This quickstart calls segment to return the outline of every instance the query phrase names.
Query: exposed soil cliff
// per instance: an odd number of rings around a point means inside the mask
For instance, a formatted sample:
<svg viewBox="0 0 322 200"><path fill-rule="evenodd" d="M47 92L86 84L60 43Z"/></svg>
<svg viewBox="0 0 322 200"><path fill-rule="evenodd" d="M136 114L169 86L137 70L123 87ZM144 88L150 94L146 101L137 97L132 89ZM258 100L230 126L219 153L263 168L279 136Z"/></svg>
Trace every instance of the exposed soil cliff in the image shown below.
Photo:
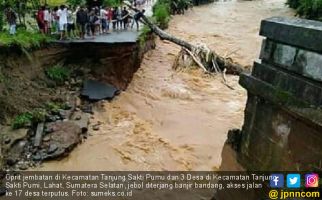
<svg viewBox="0 0 322 200"><path fill-rule="evenodd" d="M0 56L0 116L0 124L4 123L17 114L31 110L33 108L40 107L44 102L56 100L65 96L64 91L67 87L55 87L55 83L46 77L45 70L57 64L66 65L72 69L72 77L81 76L86 73L89 77L81 77L86 78L92 77L101 81L109 83L117 87L118 89L125 90L132 79L133 75L139 67L145 50L154 47L153 40L147 42L145 46L141 48L138 43L98 44L93 43L73 44L52 44L49 47L27 53L27 54L18 49L13 48L9 49L2 49Z"/></svg>
<svg viewBox="0 0 322 200"><path fill-rule="evenodd" d="M1 49L0 61L0 141L3 147L9 147L6 149L2 149L2 153L8 153L11 146L18 146L22 151L27 143L27 138L33 137L34 133L25 132L24 138L11 138L11 135L15 135L14 131L9 130L12 125L13 118L21 113L30 112L37 108L42 108L49 102L55 102L62 103L69 102L77 96L84 80L89 79L95 79L104 83L108 83L113 85L120 90L125 90L132 79L133 75L139 67L144 54L148 50L154 47L154 41L150 35L144 45L138 43L121 43L109 44L85 43L77 44L69 43L51 44L44 48L30 52L29 53L16 48L5 49ZM59 85L48 77L48 69L56 65L65 66L70 72L69 79ZM30 128L35 130L35 126ZM7 142L8 145L3 145ZM22 148L20 144L23 144Z"/></svg>

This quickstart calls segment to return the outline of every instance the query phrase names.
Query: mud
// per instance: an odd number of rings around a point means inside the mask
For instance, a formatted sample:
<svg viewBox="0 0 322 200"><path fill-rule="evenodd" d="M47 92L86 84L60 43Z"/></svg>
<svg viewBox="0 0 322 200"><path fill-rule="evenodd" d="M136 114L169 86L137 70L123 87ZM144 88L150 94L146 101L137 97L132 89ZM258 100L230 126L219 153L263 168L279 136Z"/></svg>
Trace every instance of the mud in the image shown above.
<svg viewBox="0 0 322 200"><path fill-rule="evenodd" d="M61 61L61 57L65 52L65 48L56 48L54 47L50 49L44 49L28 53L27 55L19 50L13 48L11 49L5 49L1 48L0 61L0 110L1 108L0 117L0 124L4 124L9 123L12 118L19 114L32 110L32 109L41 107L46 101L54 101L58 99L65 99L61 97L67 96L65 88L53 89L55 83L47 78L45 74L45 68L53 66ZM9 52L1 52L6 50Z"/></svg>
<svg viewBox="0 0 322 200"><path fill-rule="evenodd" d="M218 170L226 151L222 151L227 137L227 130L242 126L246 96L246 92L238 84L238 76L227 76L228 84L232 86L233 90L224 85L220 76L211 76L203 74L199 69L192 69L181 71L176 71L172 69L173 62L180 49L169 42L157 40L157 48L146 54L140 69L136 72L127 90L111 102L101 102L96 105L91 124L100 124L99 131L89 130L90 136L86 142L76 148L68 157L61 161L53 161L45 164L40 170ZM195 8L184 15L173 17L168 31L178 36L193 42L205 42L220 55L227 55L244 65L250 65L258 56L261 39L258 35L260 20L267 17L278 15L292 15L291 11L285 7L283 0L274 0L270 1L237 1L217 2L213 4ZM230 157L233 163L236 161Z"/></svg>

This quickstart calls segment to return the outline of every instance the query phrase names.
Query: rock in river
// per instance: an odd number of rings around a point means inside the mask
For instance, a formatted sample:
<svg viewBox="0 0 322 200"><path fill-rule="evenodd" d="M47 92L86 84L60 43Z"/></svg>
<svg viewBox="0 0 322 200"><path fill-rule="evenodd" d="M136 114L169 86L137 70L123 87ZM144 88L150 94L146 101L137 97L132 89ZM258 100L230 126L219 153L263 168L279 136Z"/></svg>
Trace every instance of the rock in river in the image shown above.
<svg viewBox="0 0 322 200"><path fill-rule="evenodd" d="M79 143L81 142L81 134L82 132L80 127L74 123L69 121L64 121L66 122L56 122L48 124L47 125L48 127L53 129L54 131L51 133L47 134L51 139L50 141L49 148L47 152L47 155L44 156L44 159L54 159L60 157L67 156L72 149Z"/></svg>
<svg viewBox="0 0 322 200"><path fill-rule="evenodd" d="M50 144L48 151L48 154L51 154L55 152L58 148L59 147L55 144Z"/></svg>
<svg viewBox="0 0 322 200"><path fill-rule="evenodd" d="M102 83L95 80L86 80L84 83L84 87L82 91L81 95L88 98L89 100L98 101L96 100L110 99L114 98L114 96L118 93L118 89L116 88L112 85L106 83Z"/></svg>

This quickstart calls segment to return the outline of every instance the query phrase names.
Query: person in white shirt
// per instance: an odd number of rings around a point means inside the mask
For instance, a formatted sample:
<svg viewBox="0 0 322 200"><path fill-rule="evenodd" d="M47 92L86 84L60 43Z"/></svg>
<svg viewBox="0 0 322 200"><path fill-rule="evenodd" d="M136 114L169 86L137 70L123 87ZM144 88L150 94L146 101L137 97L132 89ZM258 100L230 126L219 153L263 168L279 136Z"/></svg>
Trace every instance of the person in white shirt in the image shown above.
<svg viewBox="0 0 322 200"><path fill-rule="evenodd" d="M51 33L50 32L52 18L50 10L49 11L47 4L44 11L44 15L45 29L45 34Z"/></svg>
<svg viewBox="0 0 322 200"><path fill-rule="evenodd" d="M108 15L107 17L108 13L107 10L102 7L100 10L100 13L101 27L102 25L101 30L101 34L104 33L108 32L107 31L107 21Z"/></svg>
<svg viewBox="0 0 322 200"><path fill-rule="evenodd" d="M75 30L76 30L75 22L76 20L76 13L78 10L80 8L77 8L76 12L74 12L73 12L71 8L68 8L67 11L67 20L68 24L67 25L67 29L68 37L71 38L76 38Z"/></svg>
<svg viewBox="0 0 322 200"><path fill-rule="evenodd" d="M65 34L68 22L67 19L68 14L67 9L65 5L61 5L59 11L58 9L57 14L59 18L59 27L60 33L61 35L60 40L63 40L65 38Z"/></svg>

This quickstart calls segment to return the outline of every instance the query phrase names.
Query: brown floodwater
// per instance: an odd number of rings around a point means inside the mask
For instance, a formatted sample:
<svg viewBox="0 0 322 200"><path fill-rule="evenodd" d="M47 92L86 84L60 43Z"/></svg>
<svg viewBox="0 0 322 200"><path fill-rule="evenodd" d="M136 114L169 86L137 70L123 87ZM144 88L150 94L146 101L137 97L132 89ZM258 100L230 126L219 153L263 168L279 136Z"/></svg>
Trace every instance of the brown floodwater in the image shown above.
<svg viewBox="0 0 322 200"><path fill-rule="evenodd" d="M241 128L243 121L246 98L246 91L238 85L238 76L227 76L228 84L232 86L233 90L223 84L221 76L209 76L196 69L176 71L171 68L180 47L168 42L157 40L157 48L147 53L138 71L129 87L111 102L101 102L96 105L95 114L91 120L93 125L98 121L102 123L99 131L89 130L90 137L80 145L66 158L60 161L46 162L40 170L215 170L220 167L222 160L222 151L228 130L234 128ZM202 42L207 44L220 55L225 55L244 65L250 65L258 56L261 40L258 34L261 19L273 16L288 16L293 15L292 11L285 6L284 0L260 0L256 1L220 1L212 4L194 8L182 16L174 16L167 31L191 42Z"/></svg>

